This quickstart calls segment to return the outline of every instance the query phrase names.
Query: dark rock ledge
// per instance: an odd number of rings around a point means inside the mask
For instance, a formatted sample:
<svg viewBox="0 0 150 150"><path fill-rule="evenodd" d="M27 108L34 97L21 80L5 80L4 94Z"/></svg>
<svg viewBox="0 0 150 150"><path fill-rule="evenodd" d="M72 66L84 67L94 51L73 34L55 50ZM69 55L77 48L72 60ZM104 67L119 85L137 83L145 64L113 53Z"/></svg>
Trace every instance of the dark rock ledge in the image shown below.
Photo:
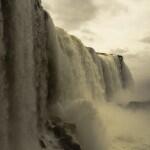
<svg viewBox="0 0 150 150"><path fill-rule="evenodd" d="M150 101L131 101L131 103L130 101L126 107L130 109L137 110L139 109L144 110L150 110Z"/></svg>
<svg viewBox="0 0 150 150"><path fill-rule="evenodd" d="M74 124L66 122L63 122L60 118L56 117L54 117L50 119L52 120L48 120L45 125L46 127L46 135L42 136L39 138L39 142L43 150L45 150L43 149L49 150L51 146L52 147L56 149L67 150L81 150L81 147L76 137L76 126Z"/></svg>

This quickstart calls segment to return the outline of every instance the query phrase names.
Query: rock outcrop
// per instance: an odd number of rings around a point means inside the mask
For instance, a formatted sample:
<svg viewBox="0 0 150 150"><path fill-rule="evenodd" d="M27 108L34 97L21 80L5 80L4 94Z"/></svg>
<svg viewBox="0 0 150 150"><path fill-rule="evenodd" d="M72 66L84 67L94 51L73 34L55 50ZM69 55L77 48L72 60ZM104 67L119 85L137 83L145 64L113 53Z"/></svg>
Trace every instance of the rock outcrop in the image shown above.
<svg viewBox="0 0 150 150"><path fill-rule="evenodd" d="M60 118L56 117L52 117L47 121L45 125L46 129L46 134L42 136L39 140L40 144L43 149L48 150L52 148L54 149L71 150L81 150L81 148L78 139L77 141L76 132L76 126L74 124L66 122L63 122Z"/></svg>
<svg viewBox="0 0 150 150"><path fill-rule="evenodd" d="M133 110L140 110L138 109L145 110L149 110L150 108L150 101L131 101L131 103L130 101L126 107Z"/></svg>

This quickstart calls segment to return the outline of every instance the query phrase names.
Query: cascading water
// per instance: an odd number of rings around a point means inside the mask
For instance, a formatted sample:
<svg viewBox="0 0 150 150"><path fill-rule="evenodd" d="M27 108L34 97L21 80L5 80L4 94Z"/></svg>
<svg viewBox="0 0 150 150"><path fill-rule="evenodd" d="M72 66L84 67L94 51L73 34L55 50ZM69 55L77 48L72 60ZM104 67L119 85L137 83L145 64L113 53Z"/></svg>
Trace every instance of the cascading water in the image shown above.
<svg viewBox="0 0 150 150"><path fill-rule="evenodd" d="M80 40L75 37L71 35L68 35L65 31L61 29L57 29L58 47L57 51L58 55L58 62L57 66L58 74L62 76L58 76L59 92L60 98L65 100L65 102L68 98L71 99L92 99L99 100L99 98L101 102L106 100L108 96L113 94L117 91L126 88L128 88L130 84L127 84L125 88L124 84L125 83L130 83L129 80L131 81L131 75L129 76L124 77L124 75L122 71L127 72L128 70L123 61L123 59L121 56L117 56L102 54L97 54L89 48L87 48L82 44ZM76 90L73 89L76 88Z"/></svg>
<svg viewBox="0 0 150 150"><path fill-rule="evenodd" d="M39 0L0 0L0 58L0 103L0 150L16 150L41 149L39 142L40 137L45 133L45 124L49 117L58 115L65 121L73 122L77 127L77 135L80 143L83 150L107 150L123 148L123 147L116 146L118 141L127 139L122 134L121 129L116 130L119 120L114 117L119 118L119 113L124 118L131 123L130 129L133 129L135 115L123 110L114 104L123 99L128 99L129 91L133 83L130 72L125 64L122 56L104 54L95 52L92 48L84 46L80 40L73 36L66 33L63 29L55 28L51 19L41 6ZM131 119L126 118L130 115ZM142 143L146 145L147 141ZM143 123L139 124L143 127ZM123 123L120 127L123 128ZM123 119L120 120L124 123ZM135 139L133 137L131 141Z"/></svg>
<svg viewBox="0 0 150 150"><path fill-rule="evenodd" d="M98 150L105 150L107 149L105 128L101 119L101 115L99 113L99 109L108 101L113 101L117 92L126 91L130 87L132 77L130 75L125 77L122 71L124 70L129 72L123 61L123 56L118 56L103 54L98 54L91 48L85 47L80 40L73 36L66 33L63 29L57 28L56 36L58 41L57 43L58 45L56 50L58 55L58 62L56 68L58 74L57 79L57 94L56 99L57 103L55 103L51 112L54 112L55 116L57 114L61 116L65 120L70 121L75 123L77 127L78 137L83 149L85 150L89 149ZM130 83L125 85L124 83Z"/></svg>
<svg viewBox="0 0 150 150"><path fill-rule="evenodd" d="M43 103L46 101L47 95L45 88L47 84L46 75L45 71L47 67L45 62L46 62L45 56L46 44L44 44L45 38L45 29L46 31L45 22L45 13L42 8L38 5L40 1L22 0L1 0L0 3L0 69L0 131L0 150L21 150L34 149L38 150L40 147L38 140L38 136L40 136L38 126L39 122L38 117L39 119L42 113L40 108L47 106L42 106L38 107L41 103L39 102L42 98ZM39 36L35 35L39 32ZM40 47L42 43L43 47ZM42 119L41 122L42 125Z"/></svg>

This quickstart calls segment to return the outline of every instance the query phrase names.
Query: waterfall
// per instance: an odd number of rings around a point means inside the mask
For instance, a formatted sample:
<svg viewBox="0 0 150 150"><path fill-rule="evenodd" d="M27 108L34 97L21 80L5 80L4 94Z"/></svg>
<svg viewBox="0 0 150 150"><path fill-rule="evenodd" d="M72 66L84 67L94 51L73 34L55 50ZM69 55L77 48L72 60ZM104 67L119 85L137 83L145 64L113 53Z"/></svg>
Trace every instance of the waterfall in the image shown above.
<svg viewBox="0 0 150 150"><path fill-rule="evenodd" d="M105 131L101 117L98 113L101 105L108 101L114 101L117 92L126 90L131 86L132 78L130 73L121 56L96 53L92 48L84 46L80 40L74 36L67 33L62 29L55 27L52 20L48 14L42 7L39 0L1 0L0 4L0 86L0 144L1 150L26 150L30 149L35 150L40 150L39 138L45 133L45 123L49 116L58 115L65 120L71 121L75 123L77 127L78 138L84 150L92 150L106 149L105 138Z"/></svg>
<svg viewBox="0 0 150 150"><path fill-rule="evenodd" d="M52 93L56 93L55 98L54 104L50 106L51 114L49 115L58 115L66 121L70 121L76 124L77 128L78 138L82 146L83 150L91 149L96 150L105 150L107 149L105 128L99 112L99 109L109 101L110 102L116 101L122 99L126 94L132 87L133 80L129 70L125 64L122 56L114 55L110 54L96 53L93 49L89 47L85 47L79 39L74 36L67 33L62 29L56 27L56 37L57 49L55 49L55 53L57 56L57 65L55 61L56 80L57 88ZM123 95L119 94L123 92Z"/></svg>
<svg viewBox="0 0 150 150"><path fill-rule="evenodd" d="M41 118L42 114L42 109L38 107L46 101L47 95L46 88L47 82L46 67L47 61L45 57L46 45L45 32L46 29L45 24L45 13L41 7L42 6L38 6L38 1L25 0L1 0L0 3L1 8L0 11L0 16L1 20L0 25L0 68L1 72L0 77L0 104L1 102L0 109L0 146L2 150L15 150L40 149L38 141L39 131L37 127L39 123L38 117Z"/></svg>
<svg viewBox="0 0 150 150"><path fill-rule="evenodd" d="M55 62L55 69L57 73L57 93L57 101L73 101L77 99L90 99L103 102L106 101L113 100L113 95L115 95L117 91L125 90L129 88L132 84L132 77L126 65L125 64L122 56L117 56L117 55L97 53L91 48L84 46L81 41L74 36L67 34L63 29L57 28L56 29L57 50L56 48L55 52L57 60L57 64Z"/></svg>

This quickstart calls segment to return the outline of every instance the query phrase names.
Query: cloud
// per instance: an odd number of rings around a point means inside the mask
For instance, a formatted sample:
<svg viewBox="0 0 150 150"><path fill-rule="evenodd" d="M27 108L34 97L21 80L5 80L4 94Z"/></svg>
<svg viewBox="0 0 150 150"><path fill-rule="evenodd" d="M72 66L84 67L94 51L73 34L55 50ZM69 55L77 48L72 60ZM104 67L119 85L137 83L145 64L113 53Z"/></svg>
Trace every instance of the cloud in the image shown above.
<svg viewBox="0 0 150 150"><path fill-rule="evenodd" d="M117 0L100 0L102 1L96 0L59 0L61 1L55 0L42 0L43 4L43 5L52 15L57 25L64 28L68 30L74 30L78 29L87 22L94 19L98 15L102 15L105 13L109 13L111 16L116 15L121 12L126 12L128 9L125 5Z"/></svg>
<svg viewBox="0 0 150 150"><path fill-rule="evenodd" d="M81 33L86 34L94 35L96 34L87 28L83 28L85 29L81 29Z"/></svg>
<svg viewBox="0 0 150 150"><path fill-rule="evenodd" d="M75 29L79 28L81 24L86 23L84 22L91 20L94 16L95 18L96 13L98 9L96 5L97 4L94 4L92 0L62 0L58 1L54 0L50 0L48 3L48 0L43 0L45 8L51 1L51 5L54 5L52 6L50 11L53 13L54 13L55 20L59 22L61 26L66 28L67 29Z"/></svg>
<svg viewBox="0 0 150 150"><path fill-rule="evenodd" d="M123 49L119 48L117 49L113 49L109 51L114 54L118 54L123 55L128 53L128 50L127 49Z"/></svg>
<svg viewBox="0 0 150 150"><path fill-rule="evenodd" d="M114 16L120 14L122 12L128 12L128 6L123 3L121 2L123 1L113 0L101 0L103 1L99 1L99 8L100 12L104 13L109 12L111 16Z"/></svg>
<svg viewBox="0 0 150 150"><path fill-rule="evenodd" d="M140 41L147 44L150 44L150 36L146 36L148 37L145 37L142 39Z"/></svg>
<svg viewBox="0 0 150 150"><path fill-rule="evenodd" d="M130 53L125 56L125 59L132 73L133 77L135 81L135 87L136 97L134 97L138 100L150 100L150 72L149 68L150 62L150 54L147 50L143 50L142 52L140 51L135 53L131 55Z"/></svg>

